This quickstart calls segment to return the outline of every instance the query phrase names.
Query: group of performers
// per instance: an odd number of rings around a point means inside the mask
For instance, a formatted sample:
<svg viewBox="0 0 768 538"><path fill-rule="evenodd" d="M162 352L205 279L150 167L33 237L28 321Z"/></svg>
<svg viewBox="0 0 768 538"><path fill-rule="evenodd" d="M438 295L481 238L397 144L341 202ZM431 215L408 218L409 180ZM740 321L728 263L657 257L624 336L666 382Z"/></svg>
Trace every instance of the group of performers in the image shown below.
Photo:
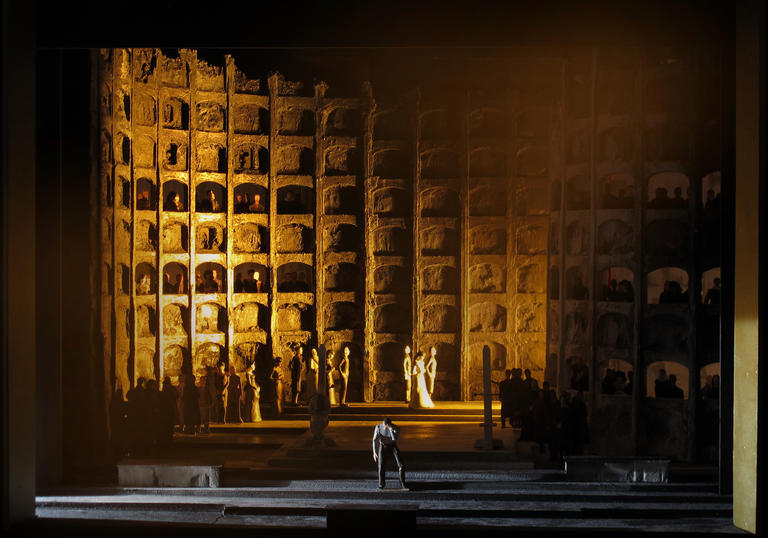
<svg viewBox="0 0 768 538"><path fill-rule="evenodd" d="M297 345L294 349L294 354L289 363L289 369L291 376L291 397L294 405L298 405L299 398L306 402L310 401L320 388L319 370L320 362L317 349L312 349L309 356L304 356L303 346ZM325 373L326 379L325 388L331 406L347 406L347 397L350 367L349 363L350 349L345 346L341 360L334 366L334 352L330 350L326 352L325 363ZM279 362L273 370L273 378L279 370Z"/></svg>
<svg viewBox="0 0 768 538"><path fill-rule="evenodd" d="M430 348L430 358L425 365L424 352L418 351L414 359L411 358L411 350L410 346L406 346L403 364L403 371L406 389L405 396L405 400L409 407L416 408L433 408L434 404L431 397L434 389L436 374L436 347ZM416 393L414 398L414 389Z"/></svg>

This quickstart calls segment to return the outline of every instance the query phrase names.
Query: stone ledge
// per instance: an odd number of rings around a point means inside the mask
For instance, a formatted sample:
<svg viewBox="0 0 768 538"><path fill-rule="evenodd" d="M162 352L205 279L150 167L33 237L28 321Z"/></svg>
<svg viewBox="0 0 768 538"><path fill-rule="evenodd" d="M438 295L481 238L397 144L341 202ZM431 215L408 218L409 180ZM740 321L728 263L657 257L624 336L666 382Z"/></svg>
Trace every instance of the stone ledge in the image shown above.
<svg viewBox="0 0 768 538"><path fill-rule="evenodd" d="M124 487L155 487L218 488L220 483L222 465L172 463L144 461L118 463L118 485Z"/></svg>

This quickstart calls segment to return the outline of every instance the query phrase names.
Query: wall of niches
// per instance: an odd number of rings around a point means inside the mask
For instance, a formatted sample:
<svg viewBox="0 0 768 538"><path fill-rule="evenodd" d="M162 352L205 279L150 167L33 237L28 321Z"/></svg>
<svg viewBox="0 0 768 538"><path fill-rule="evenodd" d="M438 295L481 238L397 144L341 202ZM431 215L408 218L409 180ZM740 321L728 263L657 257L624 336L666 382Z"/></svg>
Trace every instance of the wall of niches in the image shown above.
<svg viewBox="0 0 768 538"><path fill-rule="evenodd" d="M565 127L561 174L550 192L548 377L562 389L583 390L590 410L594 452L610 454L660 454L687 461L696 457L695 432L697 401L700 397L700 372L706 365L719 362L719 341L695 336L702 331L719 332L719 288L716 301L704 301L713 284L703 275L719 273L720 260L719 239L720 143L719 76L717 62L709 62L702 52L647 49L587 51L569 56L563 82L563 94L568 96L561 112ZM656 397L655 384L660 368L676 376L684 398ZM618 390L605 379L619 370L630 381Z"/></svg>

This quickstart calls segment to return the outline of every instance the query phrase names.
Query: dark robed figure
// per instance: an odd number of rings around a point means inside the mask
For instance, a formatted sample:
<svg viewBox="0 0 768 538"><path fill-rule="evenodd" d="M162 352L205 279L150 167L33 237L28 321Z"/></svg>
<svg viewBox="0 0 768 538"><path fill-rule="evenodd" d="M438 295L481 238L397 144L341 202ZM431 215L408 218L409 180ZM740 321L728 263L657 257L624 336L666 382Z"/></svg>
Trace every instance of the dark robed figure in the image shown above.
<svg viewBox="0 0 768 538"><path fill-rule="evenodd" d="M399 478L402 488L406 490L405 479L405 469L396 443L399 436L399 427L392 423L389 418L385 418L382 423L375 425L372 443L374 461L378 463L378 489L384 489L386 481L386 466L390 457L394 457L396 463L399 471Z"/></svg>

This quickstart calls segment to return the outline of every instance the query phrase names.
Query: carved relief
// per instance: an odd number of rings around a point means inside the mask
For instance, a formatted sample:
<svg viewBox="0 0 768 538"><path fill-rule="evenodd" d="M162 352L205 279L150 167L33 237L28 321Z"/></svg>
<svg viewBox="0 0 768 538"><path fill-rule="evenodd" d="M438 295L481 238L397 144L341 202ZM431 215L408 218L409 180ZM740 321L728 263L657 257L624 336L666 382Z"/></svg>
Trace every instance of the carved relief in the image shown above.
<svg viewBox="0 0 768 538"><path fill-rule="evenodd" d="M157 246L157 230L155 224L146 220L140 220L137 226L135 240L136 249L140 251L147 251L152 252L156 250Z"/></svg>
<svg viewBox="0 0 768 538"><path fill-rule="evenodd" d="M233 251L240 253L258 253L262 251L261 231L258 225L251 223L245 223L235 228L234 236ZM279 240L277 244L284 245Z"/></svg>
<svg viewBox="0 0 768 538"><path fill-rule="evenodd" d="M411 326L410 320L411 316L410 312L400 304L392 303L379 306L374 310L373 323L373 328L375 332L384 333L405 333L410 332Z"/></svg>
<svg viewBox="0 0 768 538"><path fill-rule="evenodd" d="M441 293L445 294L452 293L456 293L457 287L457 274L455 268L445 265L433 265L425 268L422 272L422 290L426 293Z"/></svg>
<svg viewBox="0 0 768 538"><path fill-rule="evenodd" d="M408 291L410 287L410 276L408 272L404 267L392 265L384 265L377 268L374 272L374 293L403 293Z"/></svg>
<svg viewBox="0 0 768 538"><path fill-rule="evenodd" d="M219 224L210 223L202 223L197 227L196 250L203 252L226 252L225 239L225 231Z"/></svg>
<svg viewBox="0 0 768 538"><path fill-rule="evenodd" d="M358 306L350 302L335 302L326 307L324 313L324 326L326 330L344 330L361 328L362 324L360 311Z"/></svg>
<svg viewBox="0 0 768 538"><path fill-rule="evenodd" d="M330 226L324 229L324 235L323 244L326 250L333 252L338 252L355 251L359 249L360 245L360 237L359 230L356 226L349 224L338 224L340 225Z"/></svg>
<svg viewBox="0 0 768 538"><path fill-rule="evenodd" d="M315 164L313 151L309 148L297 145L291 145L280 148L278 152L276 166L278 172L288 174L301 174L308 175L313 173Z"/></svg>
<svg viewBox="0 0 768 538"><path fill-rule="evenodd" d="M383 150L376 152L373 156L373 175L385 178L407 178L412 175L409 169L408 161L405 155L400 150Z"/></svg>
<svg viewBox="0 0 768 538"><path fill-rule="evenodd" d="M470 215L477 216L502 216L506 215L507 201L506 191L495 188L483 187L472 191L470 194L469 209Z"/></svg>
<svg viewBox="0 0 768 538"><path fill-rule="evenodd" d="M359 270L358 265L349 263L338 263L325 266L325 278L324 276L325 289L329 291L354 291L357 286Z"/></svg>
<svg viewBox="0 0 768 538"><path fill-rule="evenodd" d="M163 327L164 335L168 337L187 337L187 328L186 315L186 307L175 304L168 304L163 310Z"/></svg>
<svg viewBox="0 0 768 538"><path fill-rule="evenodd" d="M162 234L163 251L169 253L181 253L187 251L188 237L188 231L187 226L177 222L169 222L164 226Z"/></svg>
<svg viewBox="0 0 768 538"><path fill-rule="evenodd" d="M469 330L472 332L497 332L506 330L506 309L497 304L489 302L484 302L471 306L469 312Z"/></svg>
<svg viewBox="0 0 768 538"><path fill-rule="evenodd" d="M220 345L212 343L206 343L199 346L196 351L196 361L198 368L198 372L202 372L207 367L215 368L219 361L225 358L222 347Z"/></svg>
<svg viewBox="0 0 768 538"><path fill-rule="evenodd" d="M515 312L516 322L516 327L518 332L544 333L546 329L546 314L543 303L538 301L526 302L518 304Z"/></svg>
<svg viewBox="0 0 768 538"><path fill-rule="evenodd" d="M324 190L324 208L325 214L357 214L360 210L360 201L358 191L356 187L346 186L333 186Z"/></svg>
<svg viewBox="0 0 768 538"><path fill-rule="evenodd" d="M200 334L206 334L226 332L226 312L220 305L213 303L205 303L197 306L196 317L196 332Z"/></svg>
<svg viewBox="0 0 768 538"><path fill-rule="evenodd" d="M310 245L305 242L305 237L310 231L300 224L289 224L279 227L277 233L277 238L276 243L278 247L278 252L285 253L295 253L302 252Z"/></svg>
<svg viewBox="0 0 768 538"><path fill-rule="evenodd" d="M328 175L351 175L356 173L358 166L358 156L356 148L350 147L335 147L326 151L325 158L325 173Z"/></svg>
<svg viewBox="0 0 768 538"><path fill-rule="evenodd" d="M460 205L458 193L450 189L429 189L421 193L421 215L424 217L455 217L460 215Z"/></svg>
<svg viewBox="0 0 768 538"><path fill-rule="evenodd" d="M456 254L458 245L457 235L456 230L450 228L439 226L435 226L424 229L421 233L421 240L422 254L427 255L449 255Z"/></svg>
<svg viewBox="0 0 768 538"><path fill-rule="evenodd" d="M249 302L237 306L233 311L233 317L234 333L242 333L255 332L260 330L259 321L259 306L257 303Z"/></svg>
<svg viewBox="0 0 768 538"><path fill-rule="evenodd" d="M136 373L137 377L142 377L147 380L156 378L155 369L155 353L153 349L143 346L138 348L136 355Z"/></svg>
<svg viewBox="0 0 768 538"><path fill-rule="evenodd" d="M470 253L475 254L504 254L506 251L506 234L504 229L489 225L481 225L470 228L469 235Z"/></svg>
<svg viewBox="0 0 768 538"><path fill-rule="evenodd" d="M422 314L422 331L426 333L455 333L458 329L458 314L456 308L450 305L441 305L431 305L424 308Z"/></svg>
<svg viewBox="0 0 768 538"><path fill-rule="evenodd" d="M606 255L620 255L631 254L634 250L634 239L633 230L631 226L620 220L613 219L601 223L598 228L598 242L597 249L599 254Z"/></svg>
<svg viewBox="0 0 768 538"><path fill-rule="evenodd" d="M245 104L234 107L233 116L235 134L266 134L269 130L269 111L261 106L253 104Z"/></svg>
<svg viewBox="0 0 768 538"><path fill-rule="evenodd" d="M543 254L546 252L547 238L547 232L545 227L536 225L521 226L517 231L517 236L516 240L517 250L518 254Z"/></svg>
<svg viewBox="0 0 768 538"><path fill-rule="evenodd" d="M454 152L443 150L435 150L425 152L421 154L421 177L426 178L454 178L458 176L459 164L458 155Z"/></svg>
<svg viewBox="0 0 768 538"><path fill-rule="evenodd" d="M541 264L527 264L517 269L517 289L518 293L545 293L545 288L546 280L544 268Z"/></svg>
<svg viewBox="0 0 768 538"><path fill-rule="evenodd" d="M198 130L209 132L220 132L224 130L225 124L225 111L222 105L214 101L206 101L196 103L196 125Z"/></svg>
<svg viewBox="0 0 768 538"><path fill-rule="evenodd" d="M147 126L151 126L155 125L156 119L156 101L152 96L142 93L136 94L136 108L134 122L139 125Z"/></svg>
<svg viewBox="0 0 768 538"><path fill-rule="evenodd" d="M185 349L178 345L165 346L163 362L163 371L165 375L174 378L181 375L184 362L184 358L186 354Z"/></svg>
<svg viewBox="0 0 768 538"><path fill-rule="evenodd" d="M404 216L410 211L410 200L408 194L404 189L396 188L383 188L375 191L373 195L373 210L376 215L381 216Z"/></svg>
<svg viewBox="0 0 768 538"><path fill-rule="evenodd" d="M469 270L469 279L470 291L475 292L505 292L505 270L496 264L486 263L471 266Z"/></svg>
<svg viewBox="0 0 768 538"><path fill-rule="evenodd" d="M409 251L409 241L408 232L403 228L393 226L388 227L383 227L376 230L373 235L374 247L374 255L407 255Z"/></svg>
<svg viewBox="0 0 768 538"><path fill-rule="evenodd" d="M226 154L226 150L222 145L211 143L198 145L196 157L196 170L203 172L226 172L227 165Z"/></svg>
<svg viewBox="0 0 768 538"><path fill-rule="evenodd" d="M601 315L598 321L598 337L599 345L601 346L619 349L629 349L632 341L632 327L631 320L623 314L612 312Z"/></svg>

